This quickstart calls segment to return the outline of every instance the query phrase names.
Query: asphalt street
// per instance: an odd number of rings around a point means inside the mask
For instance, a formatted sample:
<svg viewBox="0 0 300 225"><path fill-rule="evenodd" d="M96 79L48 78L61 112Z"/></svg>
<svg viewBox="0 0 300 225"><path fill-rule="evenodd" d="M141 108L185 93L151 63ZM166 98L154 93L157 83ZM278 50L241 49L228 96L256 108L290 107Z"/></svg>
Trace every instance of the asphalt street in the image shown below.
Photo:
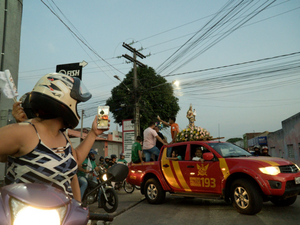
<svg viewBox="0 0 300 225"><path fill-rule="evenodd" d="M128 209L124 210L114 218L112 224L119 224L126 225L141 224L145 225L156 224L204 224L209 225L207 224L238 225L240 224L245 225L279 225L283 224L294 225L299 225L300 201L300 195L298 195L298 199L293 205L286 207L278 207L269 202L264 203L262 211L257 214L252 216L239 214L233 207L231 204L227 204L223 201L194 199L187 199L180 197L174 197L167 194L164 203L159 205L154 205L148 204L146 200L141 201ZM126 198L142 197L138 192L131 196L127 196ZM120 192L120 200L123 197ZM124 205L120 201L120 205Z"/></svg>

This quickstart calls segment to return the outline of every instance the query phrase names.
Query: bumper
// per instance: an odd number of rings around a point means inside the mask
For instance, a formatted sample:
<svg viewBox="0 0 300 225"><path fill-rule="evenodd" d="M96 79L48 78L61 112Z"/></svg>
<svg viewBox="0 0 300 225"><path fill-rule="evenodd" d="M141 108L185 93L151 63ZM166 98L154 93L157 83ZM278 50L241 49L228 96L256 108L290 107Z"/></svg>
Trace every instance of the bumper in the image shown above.
<svg viewBox="0 0 300 225"><path fill-rule="evenodd" d="M285 187L284 197L294 196L295 195L300 194L300 184L295 184L295 181L287 181Z"/></svg>
<svg viewBox="0 0 300 225"><path fill-rule="evenodd" d="M300 193L300 183L296 184L295 178L300 177L300 172L297 173L291 174L281 174L274 177L269 176L268 179L266 176L265 180L267 181L266 183L271 194L273 196L281 196L285 198L287 197L296 195ZM269 195L271 195L270 194L266 194Z"/></svg>

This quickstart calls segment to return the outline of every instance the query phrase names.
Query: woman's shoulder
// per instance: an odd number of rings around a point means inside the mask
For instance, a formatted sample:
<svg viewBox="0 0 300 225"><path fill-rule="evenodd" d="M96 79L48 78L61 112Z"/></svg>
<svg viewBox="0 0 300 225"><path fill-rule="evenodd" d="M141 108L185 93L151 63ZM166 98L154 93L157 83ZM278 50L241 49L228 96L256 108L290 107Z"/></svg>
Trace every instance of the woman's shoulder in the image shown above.
<svg viewBox="0 0 300 225"><path fill-rule="evenodd" d="M16 131L21 130L28 129L28 128L30 125L30 123L22 122L20 123L16 123L7 125L1 128L2 129L4 129L8 131L10 130L14 131L18 132Z"/></svg>
<svg viewBox="0 0 300 225"><path fill-rule="evenodd" d="M18 135L22 137L26 137L33 133L34 133L34 129L31 123L21 122L22 123L13 124L13 126L11 126L11 131L16 135Z"/></svg>

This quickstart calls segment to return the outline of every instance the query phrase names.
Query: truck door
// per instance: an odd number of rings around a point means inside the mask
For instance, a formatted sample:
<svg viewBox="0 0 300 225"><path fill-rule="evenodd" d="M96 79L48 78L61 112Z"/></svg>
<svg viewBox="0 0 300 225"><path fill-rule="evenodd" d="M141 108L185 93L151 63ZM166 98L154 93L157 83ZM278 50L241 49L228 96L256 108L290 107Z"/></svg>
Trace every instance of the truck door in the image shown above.
<svg viewBox="0 0 300 225"><path fill-rule="evenodd" d="M184 176L184 168L186 167L185 163L186 163L185 159L187 150L187 144L182 143L174 145L168 148L165 148L161 159L161 166L163 174L165 178L165 179L169 185L174 191L175 192L190 192L191 190L187 183L186 184L186 180ZM172 159L168 158L171 157L174 150L180 157L180 159Z"/></svg>
<svg viewBox="0 0 300 225"><path fill-rule="evenodd" d="M219 161L206 161L202 162L193 160L195 156L196 151L200 149L204 153L209 151L204 145L196 144L190 144L190 157L186 165L184 177L186 178L186 182L193 192L210 193L221 193L221 183L222 175Z"/></svg>

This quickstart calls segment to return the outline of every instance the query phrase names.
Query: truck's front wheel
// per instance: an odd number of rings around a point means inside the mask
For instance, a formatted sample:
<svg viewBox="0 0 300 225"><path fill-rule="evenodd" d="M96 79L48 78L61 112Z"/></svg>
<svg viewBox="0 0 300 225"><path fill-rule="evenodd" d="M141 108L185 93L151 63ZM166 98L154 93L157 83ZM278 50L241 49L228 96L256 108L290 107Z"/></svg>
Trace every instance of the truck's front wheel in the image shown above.
<svg viewBox="0 0 300 225"><path fill-rule="evenodd" d="M250 180L246 179L239 179L235 181L234 181L231 187L231 199L235 208L239 213L244 214L253 215L261 211L263 203L263 198L261 192L259 188L255 183Z"/></svg>
<svg viewBox="0 0 300 225"><path fill-rule="evenodd" d="M147 200L150 204L159 204L163 202L165 198L165 192L160 184L156 179L152 178L148 180L147 181L145 185L145 189L144 193Z"/></svg>

